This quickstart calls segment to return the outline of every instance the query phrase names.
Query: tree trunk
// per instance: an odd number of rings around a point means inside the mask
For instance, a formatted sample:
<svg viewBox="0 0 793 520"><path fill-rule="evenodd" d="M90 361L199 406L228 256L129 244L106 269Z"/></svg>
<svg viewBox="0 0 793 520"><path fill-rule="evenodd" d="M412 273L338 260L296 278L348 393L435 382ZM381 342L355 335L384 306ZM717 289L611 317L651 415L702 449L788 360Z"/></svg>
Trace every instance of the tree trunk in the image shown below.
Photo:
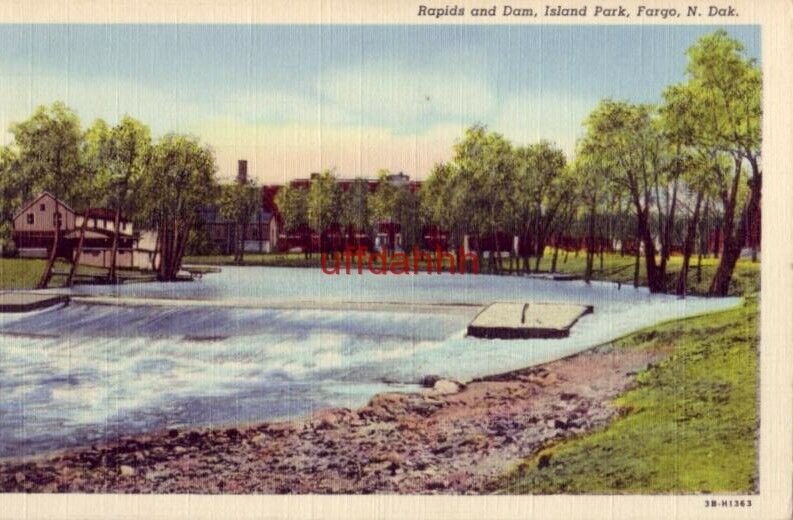
<svg viewBox="0 0 793 520"><path fill-rule="evenodd" d="M698 190L693 214L687 225L686 235L683 246L683 261L677 284L677 294L681 296L685 297L687 290L687 284L690 260L693 251L693 247L699 222L699 213L704 194L703 190Z"/></svg>
<svg viewBox="0 0 793 520"><path fill-rule="evenodd" d="M47 287L52 275L52 271L57 255L60 240L61 226L61 221L58 217L60 210L60 205L59 200L55 197L55 212L53 216L54 220L54 235L52 248L44 271L37 285L37 289L43 289Z"/></svg>
<svg viewBox="0 0 793 520"><path fill-rule="evenodd" d="M736 229L734 220L737 201L738 186L741 178L742 158L739 156L734 158L734 175L729 194L722 194L725 208L722 234L724 244L721 259L709 289L709 294L713 296L726 296L729 291L729 287L733 272L744 243L747 213L748 206L744 206ZM749 206L752 198L750 195Z"/></svg>
<svg viewBox="0 0 793 520"><path fill-rule="evenodd" d="M80 228L80 234L77 248L66 282L66 287L71 287L73 284L73 279L80 262L88 219L87 211L83 218L83 221Z"/></svg>
<svg viewBox="0 0 793 520"><path fill-rule="evenodd" d="M117 265L116 267L117 260L118 240L120 232L119 226L120 225L121 210L119 206L116 210L114 218L114 229L111 256L111 262L109 274L109 279L110 283L117 284Z"/></svg>
<svg viewBox="0 0 793 520"><path fill-rule="evenodd" d="M594 245L594 229L595 211L593 206L590 210L588 221L588 236L586 242L586 264L584 277L584 281L589 284L591 280L593 272L594 254L595 256Z"/></svg>
<svg viewBox="0 0 793 520"><path fill-rule="evenodd" d="M158 269L158 281L167 281L167 267L170 260L169 249L169 245L168 226L165 218L161 217L159 236L160 258Z"/></svg>
<svg viewBox="0 0 793 520"><path fill-rule="evenodd" d="M599 263L600 271L602 272L604 268L604 247L602 243L598 245L599 249Z"/></svg>
<svg viewBox="0 0 793 520"><path fill-rule="evenodd" d="M758 262L758 252L761 242L761 209L760 204L761 200L762 176L756 156L749 154L748 159L753 172L750 184L750 193L749 206L747 216L747 227L746 231L752 250L752 262Z"/></svg>
<svg viewBox="0 0 793 520"><path fill-rule="evenodd" d="M555 273L557 269L557 264L559 249L559 247L558 240L554 247L554 251L552 259L551 270L552 273Z"/></svg>

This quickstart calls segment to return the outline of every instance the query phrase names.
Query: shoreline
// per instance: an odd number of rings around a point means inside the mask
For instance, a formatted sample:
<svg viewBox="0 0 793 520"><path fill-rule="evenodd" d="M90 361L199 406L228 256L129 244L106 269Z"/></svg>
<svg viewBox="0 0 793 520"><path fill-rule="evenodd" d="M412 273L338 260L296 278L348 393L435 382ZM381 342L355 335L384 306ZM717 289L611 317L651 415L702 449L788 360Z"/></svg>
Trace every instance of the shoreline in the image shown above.
<svg viewBox="0 0 793 520"><path fill-rule="evenodd" d="M56 449L26 456L0 458L0 492L225 493L389 493L450 494L487 493L510 466L535 453L549 443L605 426L621 413L610 401L633 386L636 373L666 356L668 351L614 347L614 340L547 363L475 379L465 385L445 379L427 381L434 387L412 393L392 392L376 394L361 409L327 408L301 419L176 429L124 436L110 443Z"/></svg>

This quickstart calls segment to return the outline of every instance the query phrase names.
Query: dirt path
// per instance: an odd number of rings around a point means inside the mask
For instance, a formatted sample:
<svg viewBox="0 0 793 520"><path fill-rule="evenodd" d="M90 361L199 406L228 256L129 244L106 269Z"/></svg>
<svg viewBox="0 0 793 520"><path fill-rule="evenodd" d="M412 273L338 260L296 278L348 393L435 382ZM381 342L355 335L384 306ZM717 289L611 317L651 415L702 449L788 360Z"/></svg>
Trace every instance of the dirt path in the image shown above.
<svg viewBox="0 0 793 520"><path fill-rule="evenodd" d="M618 411L608 402L631 386L634 374L665 354L602 346L548 364L475 381L462 388L450 381L441 381L420 394L380 394L359 410L328 409L302 421L263 424L238 428L174 430L125 438L111 445L67 450L38 457L0 462L0 490L34 492L239 493L434 493L475 494L489 491L495 482L510 466L531 455L546 442L606 424Z"/></svg>

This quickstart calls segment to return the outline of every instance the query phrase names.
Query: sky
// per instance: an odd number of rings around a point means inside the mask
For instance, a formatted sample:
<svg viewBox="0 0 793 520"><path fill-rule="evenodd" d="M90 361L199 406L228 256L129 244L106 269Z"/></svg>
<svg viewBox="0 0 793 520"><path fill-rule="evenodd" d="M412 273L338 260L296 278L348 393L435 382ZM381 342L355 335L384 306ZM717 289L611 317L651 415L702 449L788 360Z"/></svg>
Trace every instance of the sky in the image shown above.
<svg viewBox="0 0 793 520"><path fill-rule="evenodd" d="M686 49L715 26L597 26L307 25L0 25L0 126L5 144L11 141L8 126L29 116L36 106L61 100L74 109L85 126L100 117L113 125L126 113L148 124L156 137L173 131L193 134L215 150L221 181L233 178L237 159L248 159L250 173L260 184L279 183L325 169L335 169L339 176L372 176L379 168L405 172L413 178L425 178L434 164L451 158L453 145L467 127L480 122L518 145L549 139L571 156L587 115L603 97L657 104L665 86L685 80ZM745 45L748 57L760 58L760 29L755 26L730 26L724 28Z"/></svg>

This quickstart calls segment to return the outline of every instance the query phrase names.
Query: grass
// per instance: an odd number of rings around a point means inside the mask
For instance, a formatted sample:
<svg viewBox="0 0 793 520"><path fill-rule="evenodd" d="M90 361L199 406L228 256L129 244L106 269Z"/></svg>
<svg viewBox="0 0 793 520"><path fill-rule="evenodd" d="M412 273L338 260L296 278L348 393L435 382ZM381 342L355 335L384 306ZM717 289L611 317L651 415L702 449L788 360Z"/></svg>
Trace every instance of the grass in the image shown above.
<svg viewBox="0 0 793 520"><path fill-rule="evenodd" d="M614 403L622 410L621 417L605 428L548 446L502 478L500 494L606 493L757 493L758 371L758 301L755 295L746 297L740 308L658 325L633 334L616 342L616 348L647 349L670 346L674 351L668 358L638 375L636 388L620 396Z"/></svg>
<svg viewBox="0 0 793 520"><path fill-rule="evenodd" d="M618 253L608 253L603 255L603 263L601 268L600 257L596 255L593 272L593 279L607 281L619 282L625 285L633 285L635 258L630 256L623 256ZM737 296L756 293L760 290L760 263L741 258L737 264L730 287L730 294ZM719 262L718 258L702 258L701 277L697 277L697 257L691 260L688 279L688 292L692 294L705 295L708 291L710 282L715 274ZM557 271L563 273L583 274L585 270L585 255L582 251L577 255L570 253L566 259L561 251L557 263ZM676 287L677 279L682 266L682 256L670 256L667 265L667 285L672 291ZM550 249L540 262L540 271L550 270L551 264ZM640 262L639 285L646 285L646 273L643 257Z"/></svg>
<svg viewBox="0 0 793 520"><path fill-rule="evenodd" d="M46 261L38 259L4 258L0 258L0 289L27 289L35 287L46 265Z"/></svg>
<svg viewBox="0 0 793 520"><path fill-rule="evenodd" d="M46 266L46 260L40 259L12 258L0 258L0 289L31 289L35 288ZM151 274L143 271L131 269L119 269L119 276L127 280L146 279L150 278ZM108 270L104 268L80 265L77 270L77 275L94 276L106 275ZM66 276L61 274L55 274L47 287L61 287L65 282ZM67 272L70 268L70 264L58 260L55 266L55 271L61 273Z"/></svg>

